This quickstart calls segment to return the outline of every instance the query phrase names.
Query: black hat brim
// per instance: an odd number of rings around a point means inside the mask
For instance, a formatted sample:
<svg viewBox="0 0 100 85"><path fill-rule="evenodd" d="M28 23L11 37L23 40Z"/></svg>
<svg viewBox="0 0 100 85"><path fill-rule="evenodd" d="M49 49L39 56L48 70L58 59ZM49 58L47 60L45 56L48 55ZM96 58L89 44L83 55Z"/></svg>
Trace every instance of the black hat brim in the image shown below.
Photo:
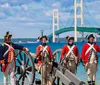
<svg viewBox="0 0 100 85"><path fill-rule="evenodd" d="M67 40L69 41L70 40L74 40L74 37L71 37Z"/></svg>
<svg viewBox="0 0 100 85"><path fill-rule="evenodd" d="M93 39L95 39L94 35L92 34L90 35L89 35L87 39L89 40L92 36Z"/></svg>
<svg viewBox="0 0 100 85"><path fill-rule="evenodd" d="M48 40L47 36L43 36L39 39L42 40L44 37L47 41Z"/></svg>

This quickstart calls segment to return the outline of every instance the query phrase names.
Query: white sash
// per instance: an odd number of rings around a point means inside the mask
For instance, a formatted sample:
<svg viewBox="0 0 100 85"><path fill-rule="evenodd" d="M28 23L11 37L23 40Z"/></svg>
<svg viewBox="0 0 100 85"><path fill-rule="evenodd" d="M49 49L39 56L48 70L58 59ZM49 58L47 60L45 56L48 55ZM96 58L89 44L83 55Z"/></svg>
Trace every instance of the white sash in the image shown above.
<svg viewBox="0 0 100 85"><path fill-rule="evenodd" d="M3 57L5 57L10 50L13 49L14 51L14 48L8 44L7 43L3 43L7 46L8 46L8 50L4 53Z"/></svg>
<svg viewBox="0 0 100 85"><path fill-rule="evenodd" d="M94 50L96 53L96 49L94 48L94 44L92 44L92 45L88 43L89 47L90 46L85 53L85 55L92 49L94 49Z"/></svg>
<svg viewBox="0 0 100 85"><path fill-rule="evenodd" d="M43 49L43 53L44 52L46 51L48 54L47 47L49 46L46 46L43 48L42 45L40 45Z"/></svg>
<svg viewBox="0 0 100 85"><path fill-rule="evenodd" d="M45 51L48 52L47 49L48 46L45 46L43 50L44 53Z"/></svg>
<svg viewBox="0 0 100 85"><path fill-rule="evenodd" d="M67 47L69 48L69 52L67 53L66 57L71 53L73 53L72 49L73 50L75 46L74 44L71 48L68 46Z"/></svg>

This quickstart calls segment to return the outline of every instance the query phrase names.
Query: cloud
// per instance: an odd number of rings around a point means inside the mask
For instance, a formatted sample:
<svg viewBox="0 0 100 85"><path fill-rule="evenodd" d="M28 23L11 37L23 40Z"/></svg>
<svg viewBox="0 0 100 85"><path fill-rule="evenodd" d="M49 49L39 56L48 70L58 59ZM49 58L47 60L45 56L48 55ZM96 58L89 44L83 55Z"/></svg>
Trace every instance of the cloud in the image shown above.
<svg viewBox="0 0 100 85"><path fill-rule="evenodd" d="M36 2L41 2L43 0L32 0Z"/></svg>
<svg viewBox="0 0 100 85"><path fill-rule="evenodd" d="M66 8L74 5L74 4L73 0L65 0L61 1L61 7L66 7Z"/></svg>
<svg viewBox="0 0 100 85"><path fill-rule="evenodd" d="M6 18L6 15L4 13L0 13L0 19L2 19Z"/></svg>
<svg viewBox="0 0 100 85"><path fill-rule="evenodd" d="M12 33L13 33L14 36L12 37L16 38L21 37L19 38L27 37L25 38L32 37L30 38L34 37L38 37L40 33L40 29L41 31L42 29L45 30L45 34L49 34L51 31L49 29L51 28L50 24L47 23L49 22L37 22L39 23L33 22L29 22L21 23L19 22L18 24L18 21L16 25L16 22L10 21L9 22L5 21L0 21L0 29L5 29L3 30L2 31L1 35L4 35L7 30L8 32L8 30ZM34 31L35 29L35 33ZM47 31L49 30L49 32Z"/></svg>
<svg viewBox="0 0 100 85"><path fill-rule="evenodd" d="M88 2L84 2L84 20L85 24L87 24L89 26L98 26L100 24L99 20L100 22L100 19L98 15L100 14L100 13L99 9L100 11L99 4L100 6L100 1L98 0L93 0L95 1Z"/></svg>
<svg viewBox="0 0 100 85"><path fill-rule="evenodd" d="M20 6L22 7L22 8L27 11L28 10L28 6L25 4L24 4Z"/></svg>
<svg viewBox="0 0 100 85"><path fill-rule="evenodd" d="M66 12L60 12L60 19L65 20L69 20L67 19L72 17L70 17L70 13Z"/></svg>
<svg viewBox="0 0 100 85"><path fill-rule="evenodd" d="M12 6L20 5L24 4L28 4L34 1L36 2L36 0L4 0L0 0L0 4L8 3ZM40 0L37 0L38 1Z"/></svg>
<svg viewBox="0 0 100 85"><path fill-rule="evenodd" d="M44 13L47 17L52 16L52 10L46 11L45 9Z"/></svg>
<svg viewBox="0 0 100 85"><path fill-rule="evenodd" d="M3 3L5 4L0 5L0 12L4 13L6 16L11 16L15 14L15 11L12 10L14 10L12 6L8 3Z"/></svg>
<svg viewBox="0 0 100 85"><path fill-rule="evenodd" d="M100 14L99 14L95 16L97 20L99 20L100 23Z"/></svg>
<svg viewBox="0 0 100 85"><path fill-rule="evenodd" d="M59 7L61 5L60 2L56 2L52 4L52 7Z"/></svg>
<svg viewBox="0 0 100 85"><path fill-rule="evenodd" d="M100 9L99 4L100 6L100 0L95 0L91 2L84 2L84 7L86 10L84 11L89 10L89 12L98 14Z"/></svg>
<svg viewBox="0 0 100 85"><path fill-rule="evenodd" d="M0 32L0 34L2 34L9 30L16 35L14 36L17 37L38 37L39 34L40 36L40 30L42 30L43 29L47 35L51 33L52 31L52 10L54 9L58 9L59 11L60 27L62 28L66 26L71 26L73 25L74 13L73 0L41 0L0 0L0 29L3 29L3 33ZM84 5L84 22L86 26L96 26L96 23L93 22L92 18L93 17L97 23L100 24L100 20L99 16L100 12L100 7L99 9L100 1L98 0L91 1L84 0L86 1L84 2L88 4L87 5L88 9L92 16L91 17L86 9L86 5L85 3ZM33 31L36 30L36 32ZM18 34L19 32L19 36Z"/></svg>
<svg viewBox="0 0 100 85"><path fill-rule="evenodd" d="M10 8L10 5L7 3L5 3L0 7L5 8Z"/></svg>

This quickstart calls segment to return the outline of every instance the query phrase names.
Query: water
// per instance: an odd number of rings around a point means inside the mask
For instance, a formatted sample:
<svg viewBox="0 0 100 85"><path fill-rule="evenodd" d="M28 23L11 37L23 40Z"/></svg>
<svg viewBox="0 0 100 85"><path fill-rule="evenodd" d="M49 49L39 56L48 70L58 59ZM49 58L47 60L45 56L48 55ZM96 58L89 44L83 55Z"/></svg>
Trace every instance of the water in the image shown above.
<svg viewBox="0 0 100 85"><path fill-rule="evenodd" d="M85 70L81 63L80 64L78 67L77 71L77 75L76 76L80 79L86 82L87 81L86 74ZM38 43L25 43L27 44L23 43L25 44L20 44L29 48L31 52L35 53L36 51L36 47L40 44ZM48 43L49 47L50 45L53 52L57 49L60 48L61 48L67 43ZM97 74L96 81L97 85L100 85L100 75L99 77L100 73L100 59L99 57L99 62ZM76 43L77 47L78 46L80 54L81 54L82 47L84 43ZM3 84L3 73L0 72L0 85ZM99 45L100 47L100 43L98 43Z"/></svg>

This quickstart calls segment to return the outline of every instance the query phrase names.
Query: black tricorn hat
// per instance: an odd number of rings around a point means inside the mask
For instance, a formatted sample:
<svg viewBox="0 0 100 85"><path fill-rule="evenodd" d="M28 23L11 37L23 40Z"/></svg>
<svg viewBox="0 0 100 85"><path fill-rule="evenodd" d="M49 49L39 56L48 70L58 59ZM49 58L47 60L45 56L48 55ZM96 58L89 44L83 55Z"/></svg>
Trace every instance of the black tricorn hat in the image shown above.
<svg viewBox="0 0 100 85"><path fill-rule="evenodd" d="M89 40L92 36L93 40L95 38L93 34L89 34L91 35L87 35L86 38Z"/></svg>
<svg viewBox="0 0 100 85"><path fill-rule="evenodd" d="M70 41L68 40L74 40L74 37L68 36L67 35L66 40Z"/></svg>
<svg viewBox="0 0 100 85"><path fill-rule="evenodd" d="M41 41L44 37L47 41L48 39L46 35L45 35L41 37L40 39Z"/></svg>
<svg viewBox="0 0 100 85"><path fill-rule="evenodd" d="M11 36L13 35L8 32L10 31L7 31L5 36L3 37L6 39L13 37Z"/></svg>

